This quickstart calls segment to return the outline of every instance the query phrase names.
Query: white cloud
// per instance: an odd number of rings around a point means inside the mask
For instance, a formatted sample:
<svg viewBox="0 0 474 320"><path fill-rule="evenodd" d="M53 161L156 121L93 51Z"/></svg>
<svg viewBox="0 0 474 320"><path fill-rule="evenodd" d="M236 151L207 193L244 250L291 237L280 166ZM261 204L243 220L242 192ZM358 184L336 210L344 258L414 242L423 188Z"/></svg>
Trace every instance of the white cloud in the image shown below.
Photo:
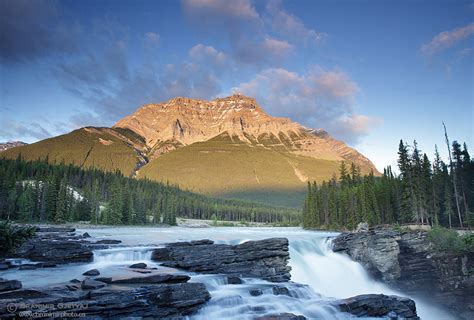
<svg viewBox="0 0 474 320"><path fill-rule="evenodd" d="M222 65L226 63L228 59L224 53L217 50L211 46L206 46L202 44L198 44L194 46L189 50L189 56L193 59L197 61L209 61L217 65Z"/></svg>
<svg viewBox="0 0 474 320"><path fill-rule="evenodd" d="M326 70L320 67L312 67L304 75L281 68L269 68L262 71L249 81L242 83L233 89L233 91L255 97L265 110L275 116L286 116L309 127L325 129L338 138L350 143L356 143L360 137L369 133L371 128L380 124L381 120L369 116L355 114L353 108L355 97L359 89L356 83L342 70Z"/></svg>
<svg viewBox="0 0 474 320"><path fill-rule="evenodd" d="M277 0L268 2L266 9L265 22L269 24L275 32L288 37L293 40L302 42L308 44L318 44L328 35L325 33L316 31L316 30L306 27L301 19L294 15L284 10L282 7L281 1Z"/></svg>
<svg viewBox="0 0 474 320"><path fill-rule="evenodd" d="M422 54L427 56L431 56L435 54L451 47L462 40L467 38L473 34L474 34L474 23L448 31L444 31L438 34L429 42L422 45L421 50Z"/></svg>
<svg viewBox="0 0 474 320"><path fill-rule="evenodd" d="M183 0L182 3L184 10L190 15L195 15L200 17L205 16L210 18L215 17L219 17L220 19L224 19L228 18L235 19L256 20L260 19L259 15L250 0L234 0L230 1L212 0Z"/></svg>

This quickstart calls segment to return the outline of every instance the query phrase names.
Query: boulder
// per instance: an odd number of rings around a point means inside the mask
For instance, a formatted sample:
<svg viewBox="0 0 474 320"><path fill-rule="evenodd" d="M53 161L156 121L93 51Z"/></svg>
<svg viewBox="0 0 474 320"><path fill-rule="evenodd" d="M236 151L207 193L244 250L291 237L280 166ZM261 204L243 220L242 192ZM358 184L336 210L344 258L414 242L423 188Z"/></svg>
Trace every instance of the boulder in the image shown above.
<svg viewBox="0 0 474 320"><path fill-rule="evenodd" d="M140 263L136 263L129 266L129 268L143 269L147 268L147 264L142 262Z"/></svg>
<svg viewBox="0 0 474 320"><path fill-rule="evenodd" d="M288 242L287 238L273 238L269 239L254 241L249 241L238 245L216 244L209 240L205 240L186 242L181 242L168 244L165 248L160 248L153 250L152 257L153 260L162 262L163 266L179 268L196 272L235 275L241 277L246 277L259 278L274 282L284 282L290 279L290 272L291 268L288 264L289 257Z"/></svg>
<svg viewBox="0 0 474 320"><path fill-rule="evenodd" d="M91 236L86 232L84 233L83 233L82 237L85 238L90 238Z"/></svg>
<svg viewBox="0 0 474 320"><path fill-rule="evenodd" d="M250 289L249 292L251 296L259 296L263 294L263 291L262 290L258 288L253 288L255 289Z"/></svg>
<svg viewBox="0 0 474 320"><path fill-rule="evenodd" d="M289 289L285 287L275 286L273 286L272 289L273 294L276 295L284 295L291 296Z"/></svg>
<svg viewBox="0 0 474 320"><path fill-rule="evenodd" d="M100 275L100 274L99 270L95 269L90 269L92 270L89 270L83 273L83 275L88 276L95 276Z"/></svg>
<svg viewBox="0 0 474 320"><path fill-rule="evenodd" d="M227 277L227 283L230 284L241 284L243 283L240 277L236 276L232 276L232 275Z"/></svg>
<svg viewBox="0 0 474 320"><path fill-rule="evenodd" d="M416 320L420 319L417 315L415 302L408 298L396 296L389 296L381 294L365 294L341 300L335 302L336 305L341 311L350 313L358 317L389 317L395 319L408 319Z"/></svg>
<svg viewBox="0 0 474 320"><path fill-rule="evenodd" d="M16 290L21 288L22 287L22 283L20 281L16 280L9 280L0 278L0 292L5 291Z"/></svg>
<svg viewBox="0 0 474 320"><path fill-rule="evenodd" d="M86 278L88 279L84 279L81 284L81 288L84 290L92 290L101 288L106 286L107 284L103 282L90 279Z"/></svg>
<svg viewBox="0 0 474 320"><path fill-rule="evenodd" d="M168 283L183 283L189 281L190 277L186 275L174 274L156 274L148 276L140 277L136 277L120 279L112 280L111 283L119 283L138 284L136 283L145 284Z"/></svg>

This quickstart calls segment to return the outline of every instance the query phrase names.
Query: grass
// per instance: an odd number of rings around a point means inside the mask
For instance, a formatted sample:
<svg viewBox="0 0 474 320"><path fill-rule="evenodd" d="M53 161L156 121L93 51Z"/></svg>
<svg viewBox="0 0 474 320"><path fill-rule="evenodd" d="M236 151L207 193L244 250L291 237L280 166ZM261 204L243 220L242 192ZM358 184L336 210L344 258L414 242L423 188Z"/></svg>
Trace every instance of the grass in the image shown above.
<svg viewBox="0 0 474 320"><path fill-rule="evenodd" d="M140 170L139 177L144 177L155 180L176 184L183 188L204 194L228 198L237 198L261 202L274 205L301 206L306 189L305 179L320 181L330 179L333 173L338 171L339 165L337 161L322 160L296 155L264 146L250 145L240 141L236 138L232 139L225 133L208 141L190 145L160 156L146 165Z"/></svg>
<svg viewBox="0 0 474 320"><path fill-rule="evenodd" d="M24 160L48 159L50 163L57 164L62 162L86 168L98 168L107 171L114 171L119 170L125 175L130 175L133 171L137 162L137 156L135 151L123 141L115 136L107 132L100 129L88 129L82 128L67 134L44 140L33 144L15 148L2 152L1 156L6 158L13 159L17 158L20 153Z"/></svg>

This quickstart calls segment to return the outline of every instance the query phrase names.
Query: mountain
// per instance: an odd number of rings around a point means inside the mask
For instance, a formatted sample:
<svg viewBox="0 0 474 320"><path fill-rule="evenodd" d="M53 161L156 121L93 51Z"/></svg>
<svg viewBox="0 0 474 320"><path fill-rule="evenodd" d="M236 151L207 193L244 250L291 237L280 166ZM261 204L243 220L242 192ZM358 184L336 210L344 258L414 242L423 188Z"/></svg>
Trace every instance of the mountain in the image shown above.
<svg viewBox="0 0 474 320"><path fill-rule="evenodd" d="M10 142L0 143L0 152L16 147L21 146L27 145L27 143L20 141L12 141Z"/></svg>
<svg viewBox="0 0 474 320"><path fill-rule="evenodd" d="M302 203L307 181L329 180L338 170L341 161L358 164L362 173L377 172L371 161L351 147L333 138L323 130L309 129L287 118L270 117L252 98L238 95L208 101L178 97L162 103L144 105L131 115L120 120L111 128L84 127L67 134L10 150L1 155L5 157L15 157L20 153L26 159L46 158L50 161L71 163L83 167L95 167L110 171L119 169L126 175L173 183L194 191L215 196L241 198L279 205L298 206Z"/></svg>

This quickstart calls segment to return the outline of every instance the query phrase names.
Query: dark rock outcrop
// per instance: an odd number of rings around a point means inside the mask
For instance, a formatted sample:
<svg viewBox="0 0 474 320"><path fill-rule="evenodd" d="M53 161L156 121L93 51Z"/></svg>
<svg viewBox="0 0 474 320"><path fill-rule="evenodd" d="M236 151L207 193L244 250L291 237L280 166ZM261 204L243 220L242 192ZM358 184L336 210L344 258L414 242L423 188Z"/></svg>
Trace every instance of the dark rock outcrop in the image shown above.
<svg viewBox="0 0 474 320"><path fill-rule="evenodd" d="M92 261L93 255L91 247L84 239L81 235L77 235L69 232L74 232L76 229L62 228L51 228L38 228L35 236L25 242L25 243L15 250L12 257L19 257L35 261L42 261L51 264L60 264L74 262L87 262Z"/></svg>
<svg viewBox="0 0 474 320"><path fill-rule="evenodd" d="M3 291L8 291L13 290L20 289L22 286L21 282L17 280L8 280L0 278L0 292Z"/></svg>
<svg viewBox="0 0 474 320"><path fill-rule="evenodd" d="M83 273L83 275L88 276L95 276L100 275L100 274L99 270L95 269L90 269L92 270L89 270Z"/></svg>
<svg viewBox="0 0 474 320"><path fill-rule="evenodd" d="M168 283L183 283L189 281L190 277L186 275L162 274L158 274L149 276L139 277L128 278L122 279L112 280L111 283L136 283L145 284Z"/></svg>
<svg viewBox="0 0 474 320"><path fill-rule="evenodd" d="M85 292L81 290L71 291L66 288L41 291L36 291L30 295L26 292L22 297L20 293L0 299L0 319L13 319L18 317L21 311L23 317L28 318L28 312L35 311L28 308L28 304L42 304L46 307L41 312L53 314L53 319L62 318L62 312L73 313L83 313L86 318L102 319L107 318L114 319L128 317L161 319L168 318L180 318L194 312L211 297L203 283L179 283L175 284L162 284L122 290L106 288ZM77 306L69 309L60 308L66 303ZM11 309L12 304L17 307L15 311Z"/></svg>
<svg viewBox="0 0 474 320"><path fill-rule="evenodd" d="M136 263L129 266L129 268L143 269L147 268L147 264L145 263Z"/></svg>
<svg viewBox="0 0 474 320"><path fill-rule="evenodd" d="M101 288L106 286L107 284L103 282L91 279L84 279L81 284L81 288L85 290L96 289Z"/></svg>
<svg viewBox="0 0 474 320"><path fill-rule="evenodd" d="M420 319L417 315L415 303L414 301L408 298L393 296L389 296L381 294L367 294L336 301L335 305L338 306L341 311L350 313L359 317L386 317L394 319L411 319L415 320Z"/></svg>
<svg viewBox="0 0 474 320"><path fill-rule="evenodd" d="M454 253L444 253L436 251L433 245L428 239L425 231L402 232L386 229L376 229L366 232L341 234L333 240L333 251L347 254L354 260L360 262L372 276L385 282L394 288L410 294L421 294L429 297L437 303L448 308L460 317L466 319L474 319L474 272L474 252Z"/></svg>
<svg viewBox="0 0 474 320"><path fill-rule="evenodd" d="M175 243L169 244L164 248L155 249L152 254L152 259L161 262L165 266L184 269L196 272L235 275L241 277L252 277L259 278L274 282L282 282L290 280L290 268L287 263L289 259L288 242L287 238L272 238L268 239L255 241L250 241L237 245L215 244L209 240L205 240Z"/></svg>

